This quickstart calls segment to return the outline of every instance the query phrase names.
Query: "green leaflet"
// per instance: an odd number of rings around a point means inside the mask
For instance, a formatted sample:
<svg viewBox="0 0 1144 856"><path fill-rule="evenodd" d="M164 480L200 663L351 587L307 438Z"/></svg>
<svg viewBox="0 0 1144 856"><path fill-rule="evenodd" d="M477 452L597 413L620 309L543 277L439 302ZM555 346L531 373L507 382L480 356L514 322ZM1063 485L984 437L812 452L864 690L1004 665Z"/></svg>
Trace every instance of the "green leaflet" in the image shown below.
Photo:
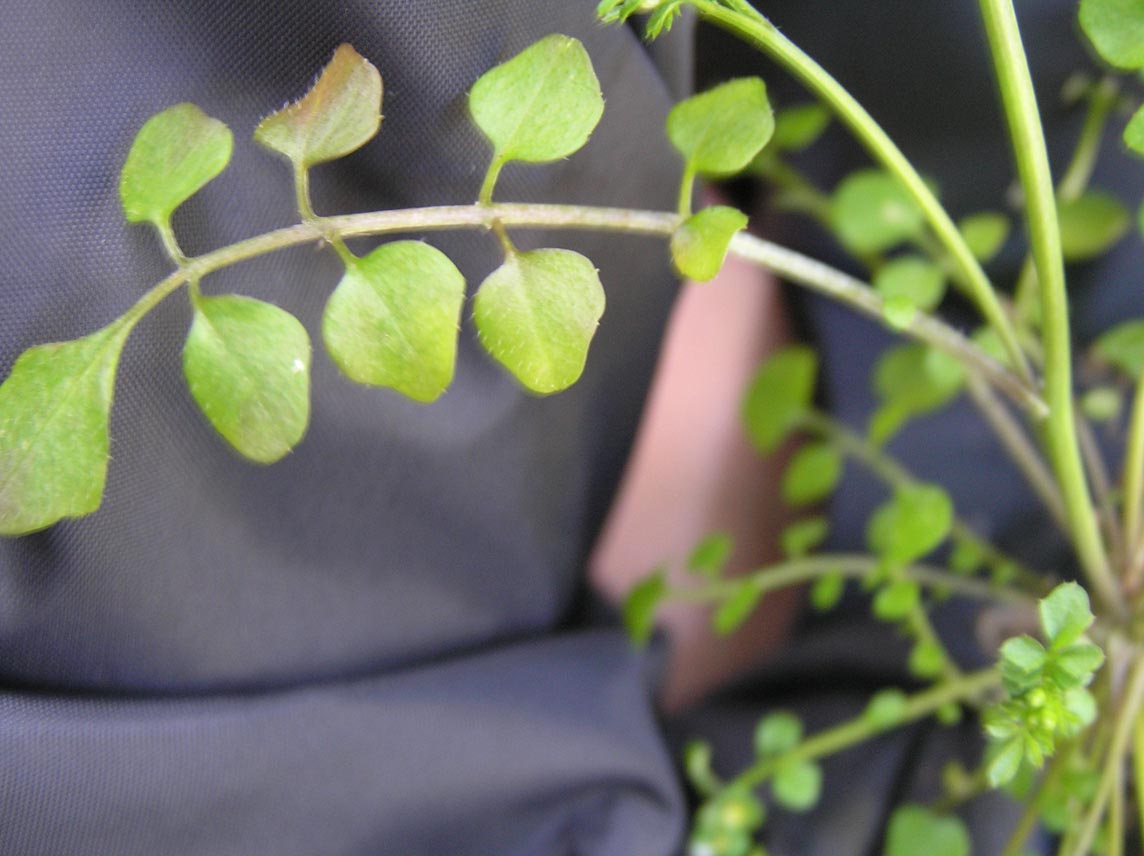
<svg viewBox="0 0 1144 856"><path fill-rule="evenodd" d="M822 788L822 772L819 765L811 761L799 761L782 764L776 771L772 783L772 792L777 803L789 811L802 812L808 811L816 805L820 797Z"/></svg>
<svg viewBox="0 0 1144 856"><path fill-rule="evenodd" d="M844 246L860 255L881 252L922 233L924 225L924 216L914 200L896 178L878 169L865 169L853 173L842 181L831 197L829 215L831 224Z"/></svg>
<svg viewBox="0 0 1144 856"><path fill-rule="evenodd" d="M0 535L21 535L44 528L64 518L90 514L100 506L105 482L110 443L108 426L117 362L132 327L121 319L79 340L35 346L21 354L0 390Z"/></svg>
<svg viewBox="0 0 1144 856"><path fill-rule="evenodd" d="M767 715L759 721L754 732L754 749L757 756L764 757L779 755L794 749L802 740L804 731L803 725L799 717L792 713L784 711L777 711Z"/></svg>
<svg viewBox="0 0 1144 856"><path fill-rule="evenodd" d="M1130 379L1135 380L1144 372L1144 319L1136 319L1123 322L1101 334L1092 347L1093 352L1097 357L1126 374Z"/></svg>
<svg viewBox="0 0 1144 856"><path fill-rule="evenodd" d="M194 319L183 353L183 369L193 398L218 432L244 457L260 463L272 463L287 454L305 434L309 416L311 346L305 329L292 315L269 303L235 295L196 298Z"/></svg>
<svg viewBox="0 0 1144 856"><path fill-rule="evenodd" d="M825 106L817 103L807 103L783 109L777 112L771 145L775 150L794 152L802 151L818 140L831 121L831 114Z"/></svg>
<svg viewBox="0 0 1144 856"><path fill-rule="evenodd" d="M871 550L893 566L898 567L908 564L924 556L943 542L948 535L953 523L953 505L947 493L936 485L923 484L897 489L891 499L878 508L868 523L867 538Z"/></svg>
<svg viewBox="0 0 1144 856"><path fill-rule="evenodd" d="M689 170L708 176L727 176L743 170L767 143L774 131L774 118L763 81L758 78L742 78L725 83L678 103L670 112L667 121L667 134L675 148L683 155Z"/></svg>
<svg viewBox="0 0 1144 856"><path fill-rule="evenodd" d="M1144 155L1144 106L1136 111L1125 128L1123 135L1123 139L1128 148L1139 155Z"/></svg>
<svg viewBox="0 0 1144 856"><path fill-rule="evenodd" d="M725 636L730 634L739 628L755 610L763 596L763 589L754 581L745 580L738 587L715 611L712 618L712 625L714 630L718 635Z"/></svg>
<svg viewBox="0 0 1144 856"><path fill-rule="evenodd" d="M542 394L557 392L573 384L583 372L589 345L605 307L605 296L596 271L590 260L575 252L558 249L542 249L521 253L514 253L481 284L474 301L474 318L483 346L529 390Z"/></svg>
<svg viewBox="0 0 1144 856"><path fill-rule="evenodd" d="M1089 190L1074 200L1062 203L1059 207L1059 215L1063 254L1066 261L1082 261L1102 255L1124 236L1130 225L1130 216L1123 204L1110 194L1097 190Z"/></svg>
<svg viewBox="0 0 1144 856"><path fill-rule="evenodd" d="M391 388L417 401L430 402L442 394L452 381L461 311L465 290L464 277L448 257L428 244L416 241L397 241L381 245L366 256L348 263L345 275L329 299L322 320L322 333L329 354L345 375L356 382Z"/></svg>
<svg viewBox="0 0 1144 856"><path fill-rule="evenodd" d="M975 257L982 262L987 262L999 252L1009 235L1010 225L1008 218L1003 214L992 212L981 212L967 217L958 222L958 227L966 243Z"/></svg>
<svg viewBox="0 0 1144 856"><path fill-rule="evenodd" d="M603 101L599 84L586 51L579 40L554 33L542 39L509 60L482 75L473 86L469 96L469 108L475 122L494 146L494 162L521 161L535 163L547 162L569 156L585 144L603 113Z"/></svg>
<svg viewBox="0 0 1144 856"><path fill-rule="evenodd" d="M732 239L736 233L746 227L748 219L742 212L727 206L714 206L703 209L686 220L676 229L671 238L670 247L674 266L681 275L704 283L714 278L722 268Z"/></svg>
<svg viewBox="0 0 1144 856"><path fill-rule="evenodd" d="M1144 3L1139 0L1082 0L1079 11L1079 18L1082 29L1097 51L1107 62L1118 68L1129 70L1144 67Z"/></svg>
<svg viewBox="0 0 1144 856"><path fill-rule="evenodd" d="M665 572L660 568L638 583L630 590L623 603L622 612L624 624L630 639L638 646L646 645L653 633L656 612L668 591Z"/></svg>
<svg viewBox="0 0 1144 856"><path fill-rule="evenodd" d="M283 155L300 169L340 158L358 149L377 133L381 119L382 81L378 70L347 44L340 44L311 89L301 99L261 120L254 133L254 139L262 145Z"/></svg>
<svg viewBox="0 0 1144 856"><path fill-rule="evenodd" d="M800 448L792 457L783 475L781 488L783 497L788 504L799 506L816 503L828 497L834 490L842 474L843 463L841 454L832 446L827 443L808 443Z"/></svg>
<svg viewBox="0 0 1144 856"><path fill-rule="evenodd" d="M759 450L765 453L774 451L783 442L812 404L818 365L817 354L806 346L791 346L778 351L767 360L755 375L744 399L742 413L749 438Z"/></svg>
<svg viewBox="0 0 1144 856"><path fill-rule="evenodd" d="M873 280L873 287L887 301L897 298L903 298L910 306L927 312L933 310L941 301L945 292L945 276L940 267L918 256L908 255L890 261L879 269Z"/></svg>
<svg viewBox="0 0 1144 856"><path fill-rule="evenodd" d="M126 219L131 223L150 222L161 228L166 225L175 209L221 172L229 162L233 147L233 136L223 123L206 115L195 104L183 103L170 107L147 120L137 134L128 153L120 178L119 193Z"/></svg>
<svg viewBox="0 0 1144 856"><path fill-rule="evenodd" d="M970 840L964 824L955 816L940 816L921 806L907 805L897 809L893 814L887 832L884 856L970 856L971 850Z"/></svg>
<svg viewBox="0 0 1144 856"><path fill-rule="evenodd" d="M691 552L687 561L687 569L707 579L717 579L722 576L727 562L734 549L734 543L730 534L725 532L715 532L700 541Z"/></svg>

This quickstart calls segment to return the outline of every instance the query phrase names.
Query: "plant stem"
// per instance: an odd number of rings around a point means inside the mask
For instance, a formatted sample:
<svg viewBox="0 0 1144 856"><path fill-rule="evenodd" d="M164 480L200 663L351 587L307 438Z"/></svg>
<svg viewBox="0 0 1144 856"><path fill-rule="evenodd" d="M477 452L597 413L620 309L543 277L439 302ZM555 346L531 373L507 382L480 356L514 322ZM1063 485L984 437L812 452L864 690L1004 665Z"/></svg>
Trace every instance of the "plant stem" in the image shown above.
<svg viewBox="0 0 1144 856"><path fill-rule="evenodd" d="M987 277L955 225L911 163L863 107L831 76L765 18L748 5L736 3L736 10L726 8L714 0L691 0L702 17L757 47L802 81L813 93L829 106L876 160L898 179L919 206L936 235L949 252L965 285L985 318L997 331L1020 377L1029 381L1031 373L1011 323Z"/></svg>
<svg viewBox="0 0 1144 856"><path fill-rule="evenodd" d="M1136 560L1140 552L1142 520L1142 494L1144 490L1144 374L1137 383L1127 438L1123 471L1123 525L1128 563L1128 586L1130 590L1139 586L1144 567Z"/></svg>
<svg viewBox="0 0 1144 856"><path fill-rule="evenodd" d="M1138 822L1137 827L1144 838L1144 717L1137 716L1133 724L1133 755L1134 789L1136 797Z"/></svg>
<svg viewBox="0 0 1144 856"><path fill-rule="evenodd" d="M1073 540L1082 566L1095 593L1112 613L1122 615L1124 608L1116 581L1109 568L1081 459L1074 420L1070 333L1063 261L1052 180L1035 96L1011 0L979 0L998 80L1022 186L1025 193L1027 219L1040 286L1043 321L1042 332L1045 361L1045 393L1051 411L1045 425L1046 443L1063 495Z"/></svg>
<svg viewBox="0 0 1144 856"><path fill-rule="evenodd" d="M1104 766L1098 788L1077 836L1066 856L1083 856L1090 848L1119 774L1118 769L1123 763L1129 740L1138 726L1137 721L1144 698L1144 657L1134 664L1113 729L1111 740L1105 755Z"/></svg>
<svg viewBox="0 0 1144 856"><path fill-rule="evenodd" d="M1063 533L1068 534L1068 525L1062 498L1056 483L1037 450L1018 423L997 399L989 386L973 375L967 380L967 389L977 408L1025 477L1028 484L1046 508Z"/></svg>
<svg viewBox="0 0 1144 856"><path fill-rule="evenodd" d="M667 596L668 600L698 603L718 602L733 594L744 585L751 585L762 594L803 584L834 573L853 578L862 578L878 570L882 564L874 557L863 554L821 554L813 556L784 561L754 571L747 575L698 586L672 589ZM937 567L922 565L911 565L904 569L904 574L910 579L931 588L942 588L959 595L985 601L1001 601L1032 608L1036 603L1036 599L1017 590L1009 588L997 588L981 580L959 576Z"/></svg>
<svg viewBox="0 0 1144 856"><path fill-rule="evenodd" d="M753 788L763 783L781 766L788 763L813 760L832 754L874 737L887 729L861 714L854 719L816 734L787 753L758 761L734 779L733 785ZM1001 678L993 667L961 676L916 694L908 699L902 714L894 727L899 727L929 716L947 704L964 701L979 696L997 685Z"/></svg>
<svg viewBox="0 0 1144 856"><path fill-rule="evenodd" d="M1060 749L1052 760L1046 773L1038 782L1034 791L1024 798L1025 807L1020 819L1012 831L1000 856L1018 856L1022 851L1026 841L1035 827L1040 814L1038 803L1039 796L1053 787L1064 771L1075 747L1074 742L1066 749Z"/></svg>
<svg viewBox="0 0 1144 856"><path fill-rule="evenodd" d="M767 242L745 233L738 233L731 243L731 252L742 258L759 264L788 279L848 305L859 312L884 323L884 301L875 291L859 280L820 262L778 245ZM902 332L952 356L970 371L985 377L1030 415L1034 423L1048 416L1047 405L1036 390L990 357L968 338L933 316L918 312Z"/></svg>
<svg viewBox="0 0 1144 856"><path fill-rule="evenodd" d="M493 229L498 221L506 226L564 228L669 237L679 225L679 216L669 212L582 206L534 204L478 204L405 209L323 217L246 239L187 260L173 285L170 276L155 287L160 293L145 299L151 307L189 278L202 278L213 272L282 249L318 241L409 232L439 231L468 228ZM835 299L868 316L882 319L882 300L865 284L820 262L742 232L732 240L731 251L742 258ZM1045 404L1036 391L987 355L971 341L936 318L920 313L903 332L954 356L971 372L982 376L1035 418L1046 413Z"/></svg>
<svg viewBox="0 0 1144 856"><path fill-rule="evenodd" d="M832 442L844 453L857 461L892 489L906 489L918 486L920 481L901 464L861 435L823 413L812 410L803 416L802 427ZM1034 573L977 535L964 520L955 517L951 530L952 536L972 541L981 546L990 561L1010 563L1020 571L1022 578L1030 584L1043 582L1044 575Z"/></svg>

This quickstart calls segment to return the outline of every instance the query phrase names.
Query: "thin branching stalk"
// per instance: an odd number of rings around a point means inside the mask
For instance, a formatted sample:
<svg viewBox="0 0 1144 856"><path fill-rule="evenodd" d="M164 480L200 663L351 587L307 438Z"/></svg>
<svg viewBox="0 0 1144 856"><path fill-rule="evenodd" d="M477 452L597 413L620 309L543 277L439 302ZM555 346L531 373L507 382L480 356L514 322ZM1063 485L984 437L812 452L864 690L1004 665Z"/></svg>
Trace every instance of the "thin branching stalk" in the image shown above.
<svg viewBox="0 0 1144 856"><path fill-rule="evenodd" d="M1051 411L1043 429L1049 454L1061 488L1077 553L1091 586L1104 605L1115 614L1123 614L1124 607L1116 581L1110 569L1092 503L1079 448L1074 415L1070 332L1063 259L1054 192L1039 112L1011 0L979 0L1000 88L1002 99L1026 203L1026 214L1041 291L1043 349L1045 356L1045 395Z"/></svg>

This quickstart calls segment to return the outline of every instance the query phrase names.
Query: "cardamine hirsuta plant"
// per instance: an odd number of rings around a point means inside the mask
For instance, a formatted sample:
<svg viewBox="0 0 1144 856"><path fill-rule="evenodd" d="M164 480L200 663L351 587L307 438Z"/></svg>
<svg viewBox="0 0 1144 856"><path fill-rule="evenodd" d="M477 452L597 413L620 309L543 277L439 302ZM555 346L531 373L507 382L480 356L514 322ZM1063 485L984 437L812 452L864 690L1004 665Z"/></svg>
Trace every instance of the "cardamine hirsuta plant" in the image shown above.
<svg viewBox="0 0 1144 856"><path fill-rule="evenodd" d="M760 78L734 79L677 104L665 130L684 163L677 211L650 211L503 202L495 198L498 176L509 163L546 163L573 155L587 140L605 108L590 59L576 40L552 34L478 79L469 93L470 114L491 145L489 165L472 205L320 216L310 204L309 169L365 145L379 130L383 80L375 67L348 45L339 47L309 93L259 123L254 140L288 162L300 222L189 258L170 224L173 211L226 168L234 145L230 130L191 104L177 104L146 121L127 154L118 189L127 221L151 225L174 269L121 316L81 339L32 347L19 357L0 389L0 535L19 536L98 509L108 466L108 425L118 358L132 329L159 302L183 290L194 310L182 357L189 392L219 436L252 462L273 463L299 443L308 424L311 344L307 330L285 309L243 296L209 294L211 273L260 255L318 241L345 265L321 318L322 346L347 377L428 403L451 384L466 277L431 243L394 239L359 257L346 247L346 238L473 228L485 230L503 251L503 263L477 287L471 309L482 346L530 391L550 395L576 382L606 300L592 261L567 249L518 250L510 232L524 225L662 235L679 274L700 281L714 278L729 252L882 321L906 340L881 356L872 378L879 405L867 426L845 426L814 405L817 355L809 346L786 347L761 366L743 401L745 431L763 454L800 435L780 486L785 502L808 513L781 533L785 560L743 576L726 576L729 539L717 533L700 543L686 562L693 583L674 588L658 570L631 591L623 615L636 642L648 639L658 605L671 598L711 604L715 629L730 634L777 588L808 585L815 609L833 609L850 579L868 593L875 617L898 627L910 641L909 669L924 689L879 691L860 716L811 735L795 715L775 711L757 723L754 764L742 771L714 770L708 746L689 746L684 765L700 801L690 838L694 856L762 856L768 810L806 811L820 799L822 757L928 716L950 725L969 714L980 720L984 749L978 769L951 768L940 804L900 806L885 831L885 853L966 856L971 848L956 807L987 789L1003 789L1026 807L1001 856L1023 854L1035 827L1055 832L1063 856L1139 849L1144 808L1144 319L1125 321L1099 337L1093 349L1109 380L1091 389L1076 388L1065 284L1066 265L1099 256L1124 237L1132 217L1112 194L1089 186L1100 142L1144 67L1144 0L1081 0L1079 26L1107 67L1074 93L1087 114L1071 161L1054 187L1012 0L979 0L1017 166L1029 253L1017 283L993 283L982 268L1010 235L1010 216L1000 211L972 212L955 222L907 158L845 89L744 0L603 0L597 14L609 24L647 13L646 33L655 39L685 7L769 55L804 84L811 100L774 114ZM936 411L963 394L973 401L1075 551L1077 580L1032 570L973 531L941 486L917 479L888 453L885 445L911 418ZM869 283L744 232L747 216L727 206L692 209L694 182L745 173L774 184L779 203L818 220L869 273ZM929 607L950 595L1006 605L1029 631L1002 641L984 670L963 671L930 621ZM866 554L819 553L830 524L813 510L832 493L848 460L884 481L888 497L869 516ZM871 164L827 190L817 187L789 161L833 120L842 123L869 152ZM1114 476L1091 434L1097 421L1124 422L1123 469ZM980 311L977 330L954 329L938 313L948 289L957 290ZM1128 148L1144 155L1144 108L1121 129Z"/></svg>

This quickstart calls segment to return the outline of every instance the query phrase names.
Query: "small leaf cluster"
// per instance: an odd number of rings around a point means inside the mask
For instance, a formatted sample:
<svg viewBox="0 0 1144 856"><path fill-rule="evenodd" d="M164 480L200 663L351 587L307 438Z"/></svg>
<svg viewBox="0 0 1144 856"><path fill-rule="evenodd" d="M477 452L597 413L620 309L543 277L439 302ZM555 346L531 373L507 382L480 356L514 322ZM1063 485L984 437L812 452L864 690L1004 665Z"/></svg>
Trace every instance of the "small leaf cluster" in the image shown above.
<svg viewBox="0 0 1144 856"><path fill-rule="evenodd" d="M741 784L721 785L710 769L710 749L703 744L690 745L685 755L685 767L692 783L706 799L697 811L690 843L690 853L714 856L743 856L766 853L763 845L752 845L752 840L763 826L767 816L766 806L757 795ZM754 748L757 761L775 765L769 780L771 797L776 805L786 810L800 813L809 811L819 802L822 790L822 769L815 761L799 758L795 754L804 737L803 723L795 714L777 710L759 720L754 733Z"/></svg>
<svg viewBox="0 0 1144 856"><path fill-rule="evenodd" d="M1087 688L1104 659L1103 650L1083 636L1094 620L1086 591L1074 582L1058 585L1039 605L1040 623L1047 645L1027 635L1011 638L999 650L999 665L1006 699L988 710L985 717L985 729L990 741L987 772L991 785L1000 786L1012 781L1024 764L1037 769L1054 752L1059 741L1077 735L1096 718L1096 702Z"/></svg>

